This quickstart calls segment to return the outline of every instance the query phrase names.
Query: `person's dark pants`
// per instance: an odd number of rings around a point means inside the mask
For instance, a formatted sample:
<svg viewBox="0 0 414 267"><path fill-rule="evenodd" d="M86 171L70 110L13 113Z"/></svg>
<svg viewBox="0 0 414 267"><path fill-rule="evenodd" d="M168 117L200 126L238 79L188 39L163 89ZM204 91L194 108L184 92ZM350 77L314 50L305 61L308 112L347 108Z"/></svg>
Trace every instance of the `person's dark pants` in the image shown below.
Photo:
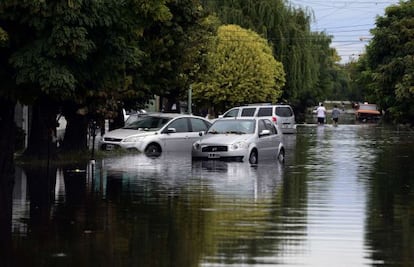
<svg viewBox="0 0 414 267"><path fill-rule="evenodd" d="M319 124L324 124L325 120L325 118L323 117L318 117L317 120Z"/></svg>

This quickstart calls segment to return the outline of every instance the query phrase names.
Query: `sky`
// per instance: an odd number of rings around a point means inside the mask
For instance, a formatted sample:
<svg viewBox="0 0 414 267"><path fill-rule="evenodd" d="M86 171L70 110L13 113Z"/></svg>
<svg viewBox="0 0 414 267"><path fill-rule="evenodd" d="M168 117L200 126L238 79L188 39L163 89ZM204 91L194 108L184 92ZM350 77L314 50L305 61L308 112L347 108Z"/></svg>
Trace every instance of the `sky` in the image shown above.
<svg viewBox="0 0 414 267"><path fill-rule="evenodd" d="M293 7L300 7L312 10L314 15L314 20L311 25L312 31L324 32L328 35L332 35L333 39L331 47L335 47L341 59L341 63L346 63L357 59L365 50L365 48L372 36L369 31L375 27L376 16L384 16L385 8L391 5L397 4L399 0L379 0L377 1L371 0L289 0Z"/></svg>

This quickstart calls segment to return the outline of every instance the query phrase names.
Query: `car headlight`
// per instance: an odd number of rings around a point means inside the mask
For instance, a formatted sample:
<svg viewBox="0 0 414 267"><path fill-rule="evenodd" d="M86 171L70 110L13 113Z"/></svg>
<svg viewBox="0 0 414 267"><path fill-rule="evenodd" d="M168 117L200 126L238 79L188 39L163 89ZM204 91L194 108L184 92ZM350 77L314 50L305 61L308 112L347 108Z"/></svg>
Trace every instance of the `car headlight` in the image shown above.
<svg viewBox="0 0 414 267"><path fill-rule="evenodd" d="M200 143L196 142L193 144L194 151L195 150L200 150L201 148L201 147Z"/></svg>
<svg viewBox="0 0 414 267"><path fill-rule="evenodd" d="M247 148L247 143L243 141L239 141L241 142L238 142L231 144L230 149L233 150L243 149Z"/></svg>
<svg viewBox="0 0 414 267"><path fill-rule="evenodd" d="M123 143L132 143L141 142L143 139L143 137L139 137L131 136L133 137L128 137L122 140Z"/></svg>

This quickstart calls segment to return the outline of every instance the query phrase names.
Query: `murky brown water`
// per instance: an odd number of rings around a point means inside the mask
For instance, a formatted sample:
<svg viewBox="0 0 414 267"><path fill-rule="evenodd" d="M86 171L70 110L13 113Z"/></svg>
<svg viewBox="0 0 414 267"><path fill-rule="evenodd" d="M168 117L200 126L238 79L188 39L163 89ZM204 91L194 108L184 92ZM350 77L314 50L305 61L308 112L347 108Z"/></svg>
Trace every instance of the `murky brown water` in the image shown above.
<svg viewBox="0 0 414 267"><path fill-rule="evenodd" d="M244 163L206 161L192 162L189 155L169 154L153 160L142 155L129 155L106 159L89 166L74 166L50 171L19 169L14 190L12 228L12 257L16 266L244 266L414 266L414 133L400 129L379 127L375 125L342 125L338 127L298 126L298 134L285 136L287 151L286 163L262 162L256 168Z"/></svg>

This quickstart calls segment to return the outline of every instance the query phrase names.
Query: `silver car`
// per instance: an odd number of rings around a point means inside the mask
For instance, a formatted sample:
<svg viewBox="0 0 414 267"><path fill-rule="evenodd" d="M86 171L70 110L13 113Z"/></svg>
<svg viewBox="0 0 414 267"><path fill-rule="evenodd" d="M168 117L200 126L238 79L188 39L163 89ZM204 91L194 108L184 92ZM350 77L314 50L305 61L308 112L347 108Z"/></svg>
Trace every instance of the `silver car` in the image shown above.
<svg viewBox="0 0 414 267"><path fill-rule="evenodd" d="M268 119L258 118L244 118L238 119L234 118L220 119L216 120L201 139L193 144L192 155L192 159L232 159L242 161L247 161L251 164L257 164L259 159L270 158L278 159L279 161L284 162L285 152L282 140L282 134L278 127Z"/></svg>
<svg viewBox="0 0 414 267"><path fill-rule="evenodd" d="M189 115L161 113L148 113L142 116L136 116L136 120L128 120L125 127L111 131L105 134L102 138L99 146L101 150L112 150L121 148L128 150L136 150L145 153L150 156L158 156L164 151L191 151L192 144L200 138L199 133L207 130L211 124L209 121L201 117Z"/></svg>

